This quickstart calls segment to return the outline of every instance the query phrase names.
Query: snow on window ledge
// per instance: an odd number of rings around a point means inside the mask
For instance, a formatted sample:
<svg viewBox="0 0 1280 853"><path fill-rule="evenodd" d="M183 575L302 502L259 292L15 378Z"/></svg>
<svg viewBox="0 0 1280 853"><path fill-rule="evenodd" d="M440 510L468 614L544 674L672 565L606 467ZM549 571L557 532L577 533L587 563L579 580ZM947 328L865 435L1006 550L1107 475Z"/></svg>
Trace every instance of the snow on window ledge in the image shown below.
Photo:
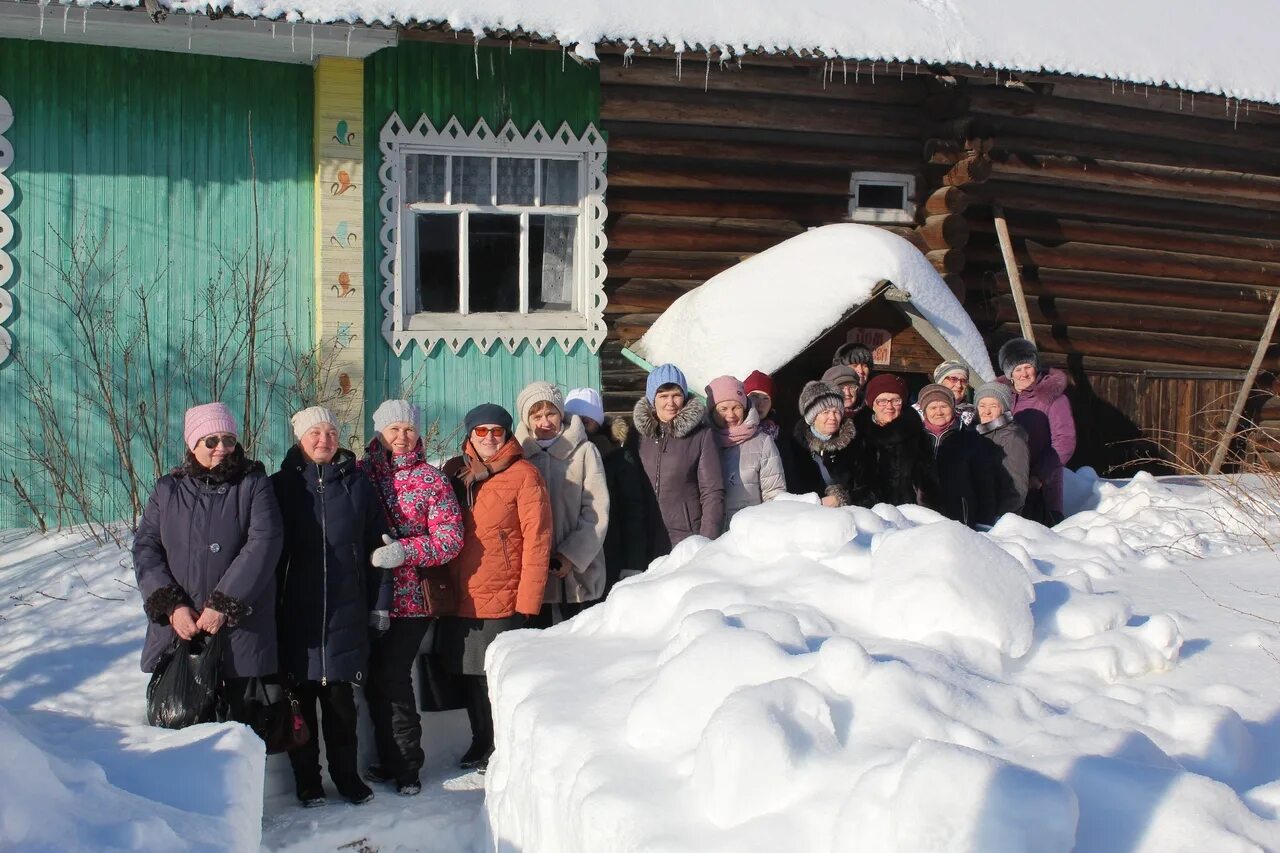
<svg viewBox="0 0 1280 853"><path fill-rule="evenodd" d="M4 135L12 125L14 118L13 110L5 98L0 95L0 366L8 361L13 349L13 339L4 325L14 313L14 301L11 292L7 289L14 272L14 262L11 256L4 250L14 236L14 225L5 210L14 199L15 193L11 182L5 173L12 164L14 154L12 144Z"/></svg>
<svg viewBox="0 0 1280 853"><path fill-rule="evenodd" d="M382 258L378 268L382 283L380 300L385 312L382 325L383 337L399 357L414 342L428 355L441 341L457 354L470 340L484 353L500 342L512 353L526 340L538 353L554 342L567 353L581 340L595 353L606 338L604 281L606 276L604 224L608 213L604 203L606 146L603 137L592 124L578 137L565 122L553 133L536 123L523 135L510 120L495 134L482 119L467 133L455 116L438 131L424 114L411 127L394 112L384 125L380 135L381 163L378 171L383 191L380 200ZM411 268L406 255L414 246L403 234L402 213L406 210L404 170L407 153L427 152L500 156L505 154L561 156L571 154L585 162L585 185L578 218L583 248L575 281L577 310L479 313L413 313L413 283L402 280L399 271Z"/></svg>

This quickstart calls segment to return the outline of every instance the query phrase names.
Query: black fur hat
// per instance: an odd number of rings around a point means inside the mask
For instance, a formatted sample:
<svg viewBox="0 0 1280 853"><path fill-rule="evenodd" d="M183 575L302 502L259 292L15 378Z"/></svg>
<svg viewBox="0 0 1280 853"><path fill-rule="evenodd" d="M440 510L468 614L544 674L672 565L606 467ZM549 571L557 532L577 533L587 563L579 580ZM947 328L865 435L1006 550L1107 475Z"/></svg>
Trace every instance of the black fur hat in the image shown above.
<svg viewBox="0 0 1280 853"><path fill-rule="evenodd" d="M840 346L836 351L832 360L833 366L841 365L846 366L858 364L865 365L869 367L873 367L873 355L871 350L862 344L851 341Z"/></svg>
<svg viewBox="0 0 1280 853"><path fill-rule="evenodd" d="M1031 363L1038 373L1040 366L1038 351L1034 343L1024 338L1015 338L1006 342L999 350L997 360L1003 375L1011 376L1013 370L1020 364Z"/></svg>

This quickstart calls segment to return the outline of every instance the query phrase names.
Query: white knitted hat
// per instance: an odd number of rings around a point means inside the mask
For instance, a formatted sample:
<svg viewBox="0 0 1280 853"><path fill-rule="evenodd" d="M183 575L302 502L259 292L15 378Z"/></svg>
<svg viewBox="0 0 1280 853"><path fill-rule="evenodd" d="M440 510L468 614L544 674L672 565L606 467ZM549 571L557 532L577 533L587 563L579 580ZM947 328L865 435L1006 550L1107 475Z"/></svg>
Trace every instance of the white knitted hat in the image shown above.
<svg viewBox="0 0 1280 853"><path fill-rule="evenodd" d="M565 414L588 418L603 426L605 416L602 398L599 392L592 388L577 388L571 390L565 397L564 408Z"/></svg>
<svg viewBox="0 0 1280 853"><path fill-rule="evenodd" d="M291 421L295 437L300 440L309 429L319 424L332 424L337 430L338 422L333 412L323 406L314 406L301 410L292 416Z"/></svg>
<svg viewBox="0 0 1280 853"><path fill-rule="evenodd" d="M380 433L393 423L409 423L416 429L420 429L421 412L417 406L404 399L391 399L383 402L373 413L374 430Z"/></svg>

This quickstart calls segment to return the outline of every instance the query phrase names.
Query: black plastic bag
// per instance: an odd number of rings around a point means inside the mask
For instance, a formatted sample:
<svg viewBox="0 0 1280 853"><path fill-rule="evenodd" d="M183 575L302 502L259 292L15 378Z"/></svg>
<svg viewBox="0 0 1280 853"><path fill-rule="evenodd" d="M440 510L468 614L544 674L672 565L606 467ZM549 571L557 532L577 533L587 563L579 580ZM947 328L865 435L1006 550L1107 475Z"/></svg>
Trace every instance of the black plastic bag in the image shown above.
<svg viewBox="0 0 1280 853"><path fill-rule="evenodd" d="M199 635L191 640L176 640L172 649L159 660L147 689L147 718L150 725L173 729L180 729L199 723L215 721L220 670L220 646L217 635Z"/></svg>

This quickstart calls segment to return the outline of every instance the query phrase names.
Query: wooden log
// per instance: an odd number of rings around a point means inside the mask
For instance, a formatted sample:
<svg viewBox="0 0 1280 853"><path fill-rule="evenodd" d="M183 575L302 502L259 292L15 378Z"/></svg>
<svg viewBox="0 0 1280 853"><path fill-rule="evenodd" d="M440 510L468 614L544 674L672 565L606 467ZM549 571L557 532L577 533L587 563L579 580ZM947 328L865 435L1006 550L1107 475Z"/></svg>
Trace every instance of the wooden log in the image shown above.
<svg viewBox="0 0 1280 853"><path fill-rule="evenodd" d="M1033 239L1042 243L1078 242L1129 247L1274 262L1280 259L1280 239L1257 239L1224 235L1213 235L1188 231L1056 218L1042 215L1007 212L1006 217L1012 231L1020 237ZM994 222L975 215L968 223L972 232L995 234Z"/></svg>
<svg viewBox="0 0 1280 853"><path fill-rule="evenodd" d="M601 119L606 128L610 121L645 121L689 125L710 125L722 127L767 128L786 130L796 133L814 132L913 139L922 136L925 122L922 116L899 107L861 104L856 110L846 104L762 95L713 92L696 94L654 87L612 87L602 92Z"/></svg>
<svg viewBox="0 0 1280 853"><path fill-rule="evenodd" d="M923 253L929 252L933 247L929 246L918 228L907 226L889 226L878 226L885 230L904 238Z"/></svg>
<svg viewBox="0 0 1280 853"><path fill-rule="evenodd" d="M777 219L791 219L803 225L813 225L839 221L847 217L847 200L829 197L781 195L764 198L754 193L705 193L642 189L620 190L612 186L609 190L608 207L611 213L628 213L677 216Z"/></svg>
<svg viewBox="0 0 1280 853"><path fill-rule="evenodd" d="M994 222L998 238L1001 255L1015 307L1022 337L1034 343L1035 339L1032 332L1019 268L1015 258L1012 242L1002 208L995 204L993 208Z"/></svg>
<svg viewBox="0 0 1280 853"><path fill-rule="evenodd" d="M743 253L757 253L799 233L803 229L793 224L787 229L750 227L708 219L641 217L630 214L616 218L606 225L609 248L617 250L624 249L674 251L709 251Z"/></svg>
<svg viewBox="0 0 1280 853"><path fill-rule="evenodd" d="M955 248L959 249L964 248L969 238L969 225L967 219L959 214L942 214L928 217L925 222L917 230L925 244L931 249Z"/></svg>
<svg viewBox="0 0 1280 853"><path fill-rule="evenodd" d="M849 172L846 168L790 167L780 164L766 170L746 164L730 164L716 165L659 158L641 158L634 155L614 155L610 154L608 177L610 188L646 188L749 192L758 193L788 193L832 196L847 198L849 194Z"/></svg>
<svg viewBox="0 0 1280 853"><path fill-rule="evenodd" d="M1239 370L1248 366L1254 345L1250 342L1172 335L1160 335L1103 329L1086 329L1034 324L1033 328L1038 348L1050 352L1154 362L1176 365L1193 365L1204 368L1218 367ZM1273 346L1263 365L1273 369L1280 365Z"/></svg>
<svg viewBox="0 0 1280 853"><path fill-rule="evenodd" d="M960 214L964 213L969 204L969 196L960 188L952 186L944 186L933 192L923 205L926 216L932 216L948 214Z"/></svg>
<svg viewBox="0 0 1280 853"><path fill-rule="evenodd" d="M871 151L845 146L798 145L772 142L736 141L727 144L724 140L650 137L615 132L611 129L609 141L610 179L612 184L615 157L624 155L655 159L668 157L689 160L706 160L718 163L747 163L777 165L799 165L831 168L838 165L845 170L846 190L849 171L860 169L891 171L914 171L919 165L909 151Z"/></svg>
<svg viewBox="0 0 1280 853"><path fill-rule="evenodd" d="M945 274L962 272L965 266L965 252L958 249L946 249L942 250L935 250L927 252L925 256L938 272Z"/></svg>
<svg viewBox="0 0 1280 853"><path fill-rule="evenodd" d="M943 183L948 186L961 187L985 182L992 175L992 162L986 155L969 157L962 159L949 169L943 177Z"/></svg>
<svg viewBox="0 0 1280 853"><path fill-rule="evenodd" d="M1026 307L1031 323L1093 328L1102 328L1248 341L1257 339L1263 328L1265 318L1259 314L1230 313L1167 307L1160 305L1136 305L1120 307L1114 302L1065 299L1057 297L1043 297L1030 300ZM993 301L995 322L1018 323L1018 314L1012 294L999 296Z"/></svg>
<svg viewBox="0 0 1280 853"><path fill-rule="evenodd" d="M660 314L656 313L639 313L635 314L622 315L613 319L609 326L608 336L629 344L640 339Z"/></svg>
<svg viewBox="0 0 1280 853"><path fill-rule="evenodd" d="M1024 288L1029 296L1076 299L1132 306L1157 305L1201 311L1222 311L1248 314L1261 312L1269 302L1274 291L1270 288L1179 279L1166 279L1084 271L1040 268L1034 276L1024 277ZM1009 292L1007 278L1001 273L993 277L1000 292ZM984 283L967 279L971 291L981 294L985 292Z"/></svg>
<svg viewBox="0 0 1280 853"><path fill-rule="evenodd" d="M1054 127L1050 136L1043 127L1023 124L1015 119L997 122L998 150L1016 152L1023 156L1052 155L1090 159L1156 164L1171 167L1232 171L1275 176L1280 175L1280 166L1273 154L1255 153L1193 143L1185 143L1177 139L1147 139L1117 136L1114 132L1074 127Z"/></svg>
<svg viewBox="0 0 1280 853"><path fill-rule="evenodd" d="M608 132L611 151L616 138L630 138L710 141L719 143L725 157L732 159L731 149L742 143L756 143L788 148L801 147L863 153L874 156L889 155L900 158L914 168L920 164L920 141L916 139L825 133L810 133L798 134L789 129L723 127L714 125L673 124L659 118L653 121L627 121L611 120L605 128Z"/></svg>
<svg viewBox="0 0 1280 853"><path fill-rule="evenodd" d="M697 280L704 281L742 260L746 256L728 253L633 251L624 250L606 252L606 263L610 278L656 278Z"/></svg>
<svg viewBox="0 0 1280 853"><path fill-rule="evenodd" d="M1197 197L1222 204L1252 208L1262 205L1273 208L1280 207L1280 178L1219 170L1178 168L1153 164L1096 160L1049 155L1026 157L1013 152L1001 151L992 157L992 175L1007 180L1021 180L1103 187L1107 189L1183 199Z"/></svg>

